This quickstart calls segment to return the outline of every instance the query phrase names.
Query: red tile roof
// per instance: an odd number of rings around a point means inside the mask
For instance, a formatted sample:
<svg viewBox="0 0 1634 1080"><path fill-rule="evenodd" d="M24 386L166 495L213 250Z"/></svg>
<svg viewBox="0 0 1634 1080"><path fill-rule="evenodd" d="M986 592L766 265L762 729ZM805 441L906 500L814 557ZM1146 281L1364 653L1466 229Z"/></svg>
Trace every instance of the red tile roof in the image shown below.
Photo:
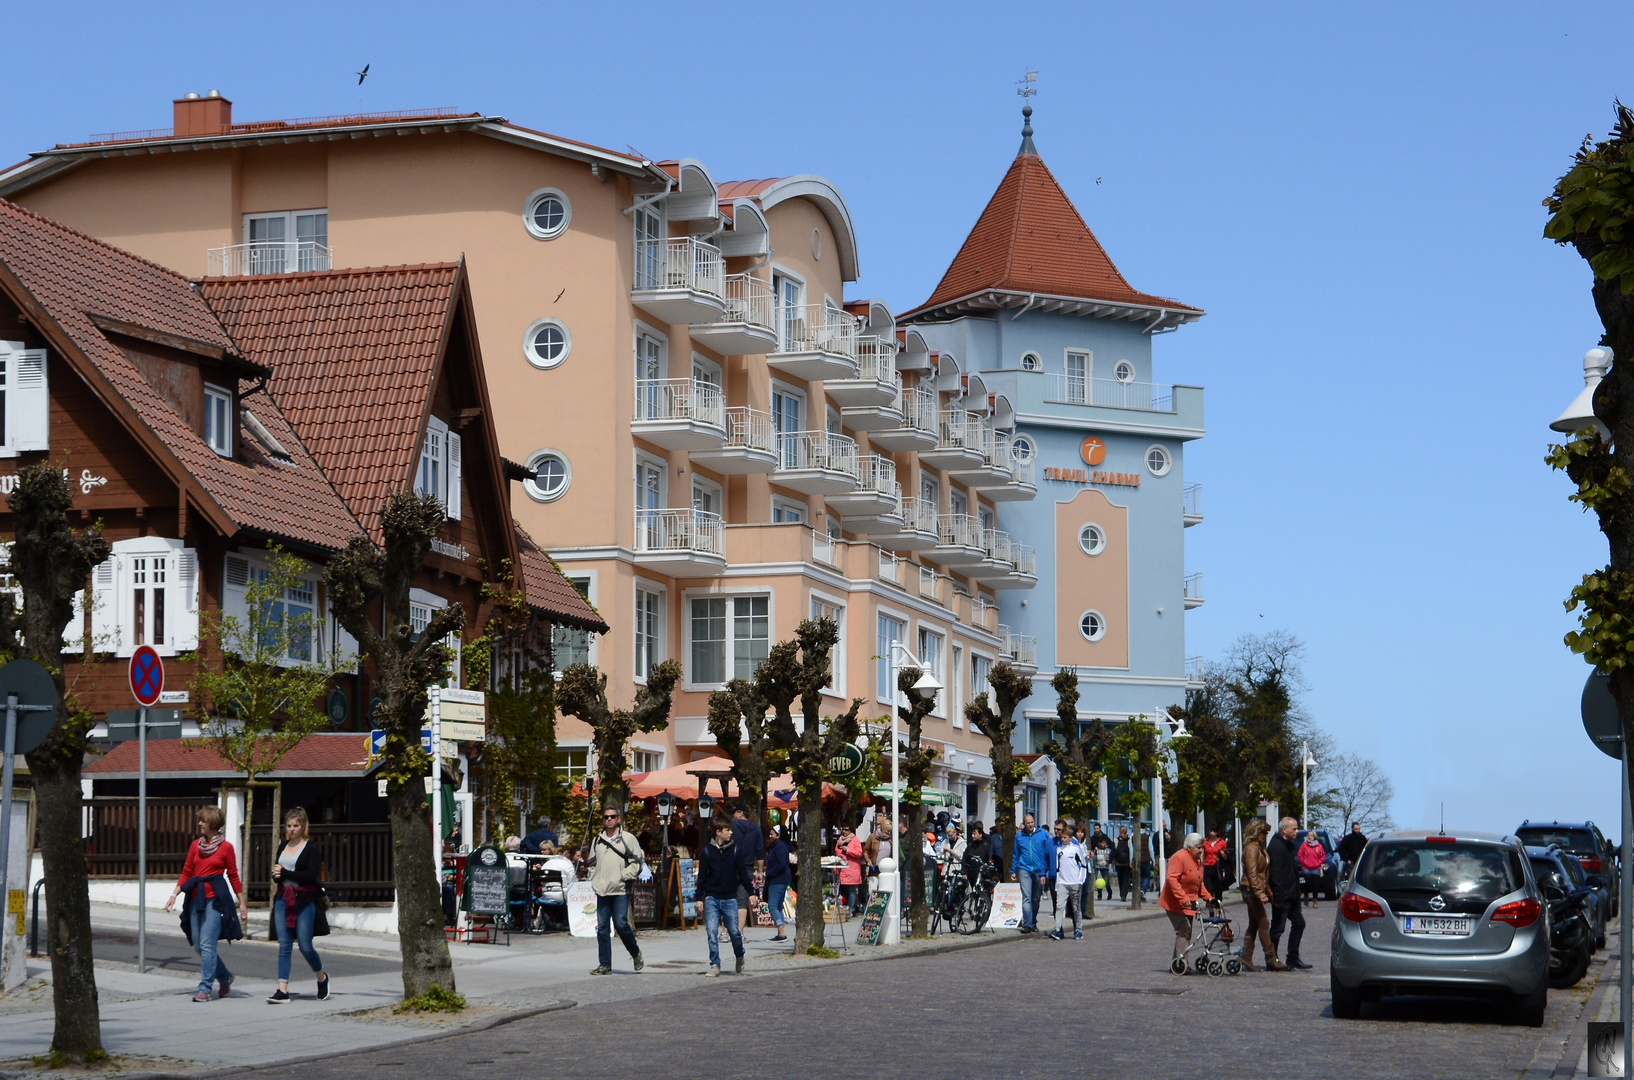
<svg viewBox="0 0 1634 1080"><path fill-rule="evenodd" d="M355 516L377 532L377 514L389 493L403 487L413 476L422 430L458 293L460 264L443 263L396 267L201 279L197 287L247 357L275 370L268 388L305 440L311 452Z"/></svg>
<svg viewBox="0 0 1634 1080"><path fill-rule="evenodd" d="M744 198L758 196L782 178L767 178L762 179L722 182L718 184L718 196L722 201L738 198Z"/></svg>
<svg viewBox="0 0 1634 1080"><path fill-rule="evenodd" d="M193 340L235 355L239 350L188 280L166 269L0 199L0 272L9 272L40 309L44 332L60 331L57 347L75 350L91 368L80 373L92 382L100 375L129 411L126 420L142 438L142 427L154 438L158 456L171 455L174 475L200 504L211 503L232 523L278 537L339 549L359 527L273 401L252 396L245 405L292 455L290 464L280 463L252 437L241 435L242 462L219 457L92 321L98 316Z"/></svg>
<svg viewBox="0 0 1634 1080"><path fill-rule="evenodd" d="M989 290L1069 297L1133 305L1199 311L1186 304L1134 290L1122 276L1041 158L1033 153L1018 154L932 295L908 315Z"/></svg>
<svg viewBox="0 0 1634 1080"><path fill-rule="evenodd" d="M265 121L234 123L225 131L214 135L274 133L322 128L394 124L417 120L467 120L483 118L482 113L466 113L450 106L426 109L400 110L360 114L347 114ZM102 145L107 143L153 141L177 138L172 128L94 134L84 143L58 144L59 150ZM205 138L211 136L203 133L182 138Z"/></svg>
<svg viewBox="0 0 1634 1080"><path fill-rule="evenodd" d="M363 775L368 761L369 736L365 734L341 734L320 733L310 735L297 744L281 759L277 770L263 775L275 778L293 774ZM194 740L165 739L147 741L147 768L149 777L169 775L199 775L220 776L243 775L234 769L208 744ZM100 758L86 765L84 774L101 779L134 778L138 775L138 743L134 740L121 743Z"/></svg>
<svg viewBox="0 0 1634 1080"><path fill-rule="evenodd" d="M524 594L529 605L545 614L551 621L604 634L609 628L597 611L563 575L557 565L532 539L519 524L515 529L521 564Z"/></svg>

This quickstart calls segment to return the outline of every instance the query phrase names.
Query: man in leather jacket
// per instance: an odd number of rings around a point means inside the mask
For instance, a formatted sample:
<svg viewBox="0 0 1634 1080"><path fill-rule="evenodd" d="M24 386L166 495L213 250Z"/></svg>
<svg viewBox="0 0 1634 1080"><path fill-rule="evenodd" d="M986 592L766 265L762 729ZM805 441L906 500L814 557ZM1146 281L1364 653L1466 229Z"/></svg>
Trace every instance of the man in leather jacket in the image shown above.
<svg viewBox="0 0 1634 1080"><path fill-rule="evenodd" d="M1277 835L1271 838L1268 845L1269 872L1273 908L1270 941L1278 948L1285 923L1289 927L1288 948L1282 963L1292 969L1308 969L1312 966L1299 957L1299 947L1305 927L1305 921L1300 904L1300 876L1295 839L1299 824L1293 817L1283 817Z"/></svg>

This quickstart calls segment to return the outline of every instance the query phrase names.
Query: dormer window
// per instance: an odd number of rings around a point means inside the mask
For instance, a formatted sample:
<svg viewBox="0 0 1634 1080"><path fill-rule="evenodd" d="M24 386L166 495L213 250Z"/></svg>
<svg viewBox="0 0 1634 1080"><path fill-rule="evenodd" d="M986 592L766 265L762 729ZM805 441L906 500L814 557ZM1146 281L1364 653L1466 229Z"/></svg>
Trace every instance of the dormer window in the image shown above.
<svg viewBox="0 0 1634 1080"><path fill-rule="evenodd" d="M415 492L434 495L443 505L449 519L458 520L461 516L461 436L450 430L445 422L433 416L429 418L415 479Z"/></svg>
<svg viewBox="0 0 1634 1080"><path fill-rule="evenodd" d="M204 390L205 406L204 436L209 447L220 456L233 457L233 394L229 389L207 383Z"/></svg>

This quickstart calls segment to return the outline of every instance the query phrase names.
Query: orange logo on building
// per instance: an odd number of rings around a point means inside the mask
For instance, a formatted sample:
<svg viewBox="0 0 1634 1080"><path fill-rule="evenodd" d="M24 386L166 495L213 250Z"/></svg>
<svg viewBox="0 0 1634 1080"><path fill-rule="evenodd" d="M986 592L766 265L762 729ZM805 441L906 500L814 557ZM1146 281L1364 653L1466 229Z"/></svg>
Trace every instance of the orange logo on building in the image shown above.
<svg viewBox="0 0 1634 1080"><path fill-rule="evenodd" d="M1100 437L1092 436L1085 438L1081 446L1081 456L1087 464L1093 466L1101 464L1104 460L1106 451L1106 445Z"/></svg>

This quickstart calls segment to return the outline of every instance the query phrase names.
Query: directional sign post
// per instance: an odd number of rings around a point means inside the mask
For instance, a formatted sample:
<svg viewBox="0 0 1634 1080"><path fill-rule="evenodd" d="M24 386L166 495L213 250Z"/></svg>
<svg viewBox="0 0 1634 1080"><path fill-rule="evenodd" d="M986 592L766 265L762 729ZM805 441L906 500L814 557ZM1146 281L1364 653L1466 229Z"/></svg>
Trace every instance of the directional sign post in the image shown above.
<svg viewBox="0 0 1634 1080"><path fill-rule="evenodd" d="M145 903L147 868L146 833L147 829L146 776L146 754L148 719L148 708L160 702L164 689L164 670L162 660L152 646L142 645L133 652L128 669L129 682L133 695L141 707L138 716L138 876L138 972L145 972Z"/></svg>
<svg viewBox="0 0 1634 1080"><path fill-rule="evenodd" d="M55 684L47 671L34 661L19 658L0 668L0 695L5 701L3 744L4 759L0 771L0 898L9 897L10 844L15 754L33 751L44 741L54 721L58 700Z"/></svg>
<svg viewBox="0 0 1634 1080"><path fill-rule="evenodd" d="M1631 860L1630 834L1633 829L1629 790L1629 749L1624 740L1621 714L1611 690L1609 676L1594 671L1588 678L1581 696L1580 710L1586 732L1596 747L1606 754L1620 761L1619 780L1622 808L1619 898L1620 924L1620 1017L1624 1032L1628 1032L1634 1019L1631 997L1634 993L1634 912L1628 905L1634 893L1634 864Z"/></svg>

